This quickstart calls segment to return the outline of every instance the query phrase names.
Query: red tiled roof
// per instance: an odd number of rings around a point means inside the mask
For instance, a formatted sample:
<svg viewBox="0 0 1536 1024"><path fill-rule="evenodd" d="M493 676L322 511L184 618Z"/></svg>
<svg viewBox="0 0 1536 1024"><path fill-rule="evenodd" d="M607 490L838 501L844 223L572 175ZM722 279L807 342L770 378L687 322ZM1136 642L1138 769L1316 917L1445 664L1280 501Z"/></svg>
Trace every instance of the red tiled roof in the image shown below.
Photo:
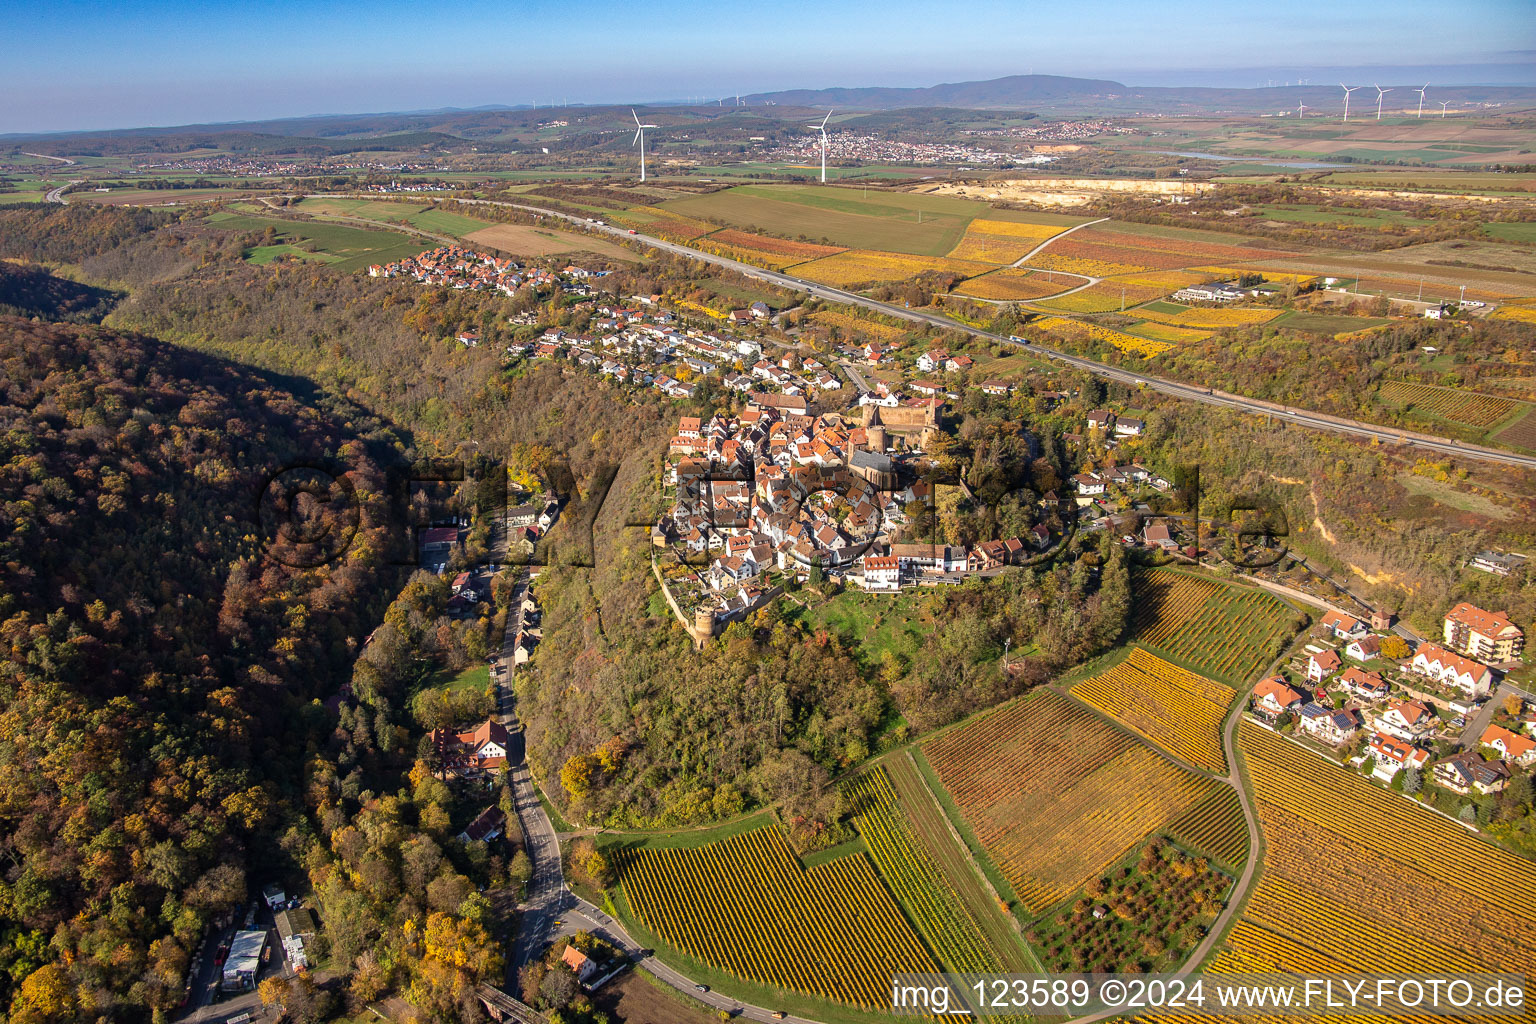
<svg viewBox="0 0 1536 1024"><path fill-rule="evenodd" d="M1463 624L1486 636L1496 637L1506 630L1518 630L1510 620L1505 612L1490 612L1472 605L1465 601L1455 606L1446 616L1447 620Z"/></svg>
<svg viewBox="0 0 1536 1024"><path fill-rule="evenodd" d="M1488 672L1488 668L1480 663L1447 650L1439 645L1427 643L1420 646L1415 656L1415 660L1422 655L1427 661L1437 663L1444 667L1449 667L1455 670L1458 675L1469 675L1475 679Z"/></svg>

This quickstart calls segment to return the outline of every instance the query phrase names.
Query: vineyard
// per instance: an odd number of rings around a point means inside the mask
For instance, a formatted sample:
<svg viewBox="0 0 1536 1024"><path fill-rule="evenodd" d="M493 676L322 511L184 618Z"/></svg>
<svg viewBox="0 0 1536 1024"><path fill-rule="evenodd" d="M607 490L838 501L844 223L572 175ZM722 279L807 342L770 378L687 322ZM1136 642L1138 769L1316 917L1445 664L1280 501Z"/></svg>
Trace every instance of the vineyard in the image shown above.
<svg viewBox="0 0 1536 1024"><path fill-rule="evenodd" d="M1132 329L1137 333L1151 339L1174 344L1198 342L1210 337L1212 332L1203 330L1195 330L1148 321L1134 325Z"/></svg>
<svg viewBox="0 0 1536 1024"><path fill-rule="evenodd" d="M1166 343L1153 341L1113 329L1057 317L1044 317L1033 322L1032 326L1067 338L1081 341L1092 340L1106 342L1121 350L1149 358L1168 350L1172 346Z"/></svg>
<svg viewBox="0 0 1536 1024"><path fill-rule="evenodd" d="M796 275L836 287L846 287L874 282L891 282L905 280L926 272L941 272L972 276L992 269L989 264L938 257L933 258L870 250L849 250L841 253L797 265Z"/></svg>
<svg viewBox="0 0 1536 1024"><path fill-rule="evenodd" d="M1285 310L1254 308L1184 308L1175 313L1143 308L1136 310L1136 315L1148 320L1177 327L1218 329L1263 324L1281 315Z"/></svg>
<svg viewBox="0 0 1536 1024"><path fill-rule="evenodd" d="M657 207L647 206L637 206L625 211L617 211L609 215L612 220L620 224L639 228L651 234L680 241L689 241L715 231L719 226L706 221L680 215Z"/></svg>
<svg viewBox="0 0 1536 1024"><path fill-rule="evenodd" d="M954 972L997 973L1005 970L1002 960L988 944L977 921L969 913L962 898L948 882L942 870L929 859L923 844L898 810L896 795L884 768L878 768L854 781L844 790L853 808L853 821L878 870L944 969Z"/></svg>
<svg viewBox="0 0 1536 1024"><path fill-rule="evenodd" d="M1172 270L1225 263L1236 263L1287 256L1292 254L1273 250L1213 242L1163 233L1143 234L1097 225L1080 230L1060 243L1053 243L1048 252L1061 248L1064 255L1109 262L1134 264L1150 270Z"/></svg>
<svg viewBox="0 0 1536 1024"><path fill-rule="evenodd" d="M1208 279L1209 275L1172 271L1130 274L1108 278L1098 284L1069 296L1043 303L1053 308L1076 312L1102 312L1129 308L1148 301L1161 298L1181 288L1200 283Z"/></svg>
<svg viewBox="0 0 1536 1024"><path fill-rule="evenodd" d="M1487 428L1507 417L1520 406L1514 400L1454 389L1397 381L1382 383L1379 394L1382 401L1471 426Z"/></svg>
<svg viewBox="0 0 1536 1024"><path fill-rule="evenodd" d="M1167 827L1168 834L1178 841L1208 854L1221 863L1233 869L1242 867L1249 854L1248 832L1238 793L1231 786L1219 786L1206 798Z"/></svg>
<svg viewBox="0 0 1536 1024"><path fill-rule="evenodd" d="M1001 264L1010 264L1020 259L1043 241L1066 230L1066 225L1040 225L975 218L968 226L959 244L948 254L950 258Z"/></svg>
<svg viewBox="0 0 1536 1024"><path fill-rule="evenodd" d="M1532 324L1536 324L1536 308L1519 305L1504 305L1489 316L1489 319L1518 322Z"/></svg>
<svg viewBox="0 0 1536 1024"><path fill-rule="evenodd" d="M1075 279L1053 279L1045 274L1017 268L1004 268L990 273L968 279L954 289L954 294L987 299L1017 301L1032 299L1054 294L1067 289L1077 283Z"/></svg>
<svg viewBox="0 0 1536 1024"><path fill-rule="evenodd" d="M1246 721L1240 730L1267 843L1264 877L1212 969L1222 973L1252 970L1368 972L1497 971L1536 973L1536 865L1493 847L1452 822L1382 789Z"/></svg>
<svg viewBox="0 0 1536 1024"><path fill-rule="evenodd" d="M905 338L908 332L902 328L871 320L867 320L845 313L833 310L823 310L812 315L810 319L815 323L842 330L846 336L873 338L880 341L894 342Z"/></svg>
<svg viewBox="0 0 1536 1024"><path fill-rule="evenodd" d="M937 969L864 855L845 856L806 870L777 828L764 828L699 848L624 851L616 860L628 907L647 929L690 957L752 982L782 988L872 1010L888 1007L890 977L893 972L925 972Z"/></svg>
<svg viewBox="0 0 1536 1024"><path fill-rule="evenodd" d="M929 741L922 749L971 830L1028 910L1036 913L1066 898L1107 865L1204 797L1214 783L1178 768L1053 691L1041 690Z"/></svg>
<svg viewBox="0 0 1536 1024"><path fill-rule="evenodd" d="M1137 648L1133 649L1128 659L1070 688L1071 695L1096 708L1189 763L1220 775L1227 769L1218 731L1236 692L1229 687L1215 683Z"/></svg>
<svg viewBox="0 0 1536 1024"><path fill-rule="evenodd" d="M1318 275L1310 274L1263 270L1247 267L1199 266L1188 268L1194 272L1213 274L1224 279L1237 278L1247 275L1257 274L1265 283L1293 283L1300 287L1304 287L1316 281Z"/></svg>
<svg viewBox="0 0 1536 1024"><path fill-rule="evenodd" d="M1122 274L1131 274L1152 269L1142 265L1088 257L1073 251L1071 245L1072 239L1068 238L1032 256L1025 265L1032 268L1089 277L1109 277Z"/></svg>
<svg viewBox="0 0 1536 1024"><path fill-rule="evenodd" d="M1502 443L1516 446L1536 451L1536 407L1524 416L1497 434L1495 439Z"/></svg>
<svg viewBox="0 0 1536 1024"><path fill-rule="evenodd" d="M1199 671L1237 685L1251 681L1278 653L1300 627L1298 614L1264 591L1234 588L1215 581L1170 570L1153 570L1135 575L1130 636L1135 640L1192 666Z"/></svg>
<svg viewBox="0 0 1536 1024"><path fill-rule="evenodd" d="M796 257L796 262L820 258L842 252L842 248L789 240L732 229L723 229L710 234L710 240L724 245L786 257Z"/></svg>

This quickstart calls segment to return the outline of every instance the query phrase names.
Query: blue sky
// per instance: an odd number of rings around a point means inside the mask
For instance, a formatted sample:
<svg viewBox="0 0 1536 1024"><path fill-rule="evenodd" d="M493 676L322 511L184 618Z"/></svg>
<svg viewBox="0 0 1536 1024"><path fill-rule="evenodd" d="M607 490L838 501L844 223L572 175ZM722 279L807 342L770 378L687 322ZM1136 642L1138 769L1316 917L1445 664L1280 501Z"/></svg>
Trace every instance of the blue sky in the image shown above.
<svg viewBox="0 0 1536 1024"><path fill-rule="evenodd" d="M806 87L932 84L1030 72L1108 78L1134 85L1247 84L1332 76L1338 68L1473 65L1450 73L1463 82L1536 83L1536 20L1530 0L1383 0L1220 3L1142 0L973 0L956 8L929 0L634 2L352 2L134 0L113 3L58 0L45 4L11 5L0 42L0 133L174 124L339 113L536 102L636 102Z"/></svg>

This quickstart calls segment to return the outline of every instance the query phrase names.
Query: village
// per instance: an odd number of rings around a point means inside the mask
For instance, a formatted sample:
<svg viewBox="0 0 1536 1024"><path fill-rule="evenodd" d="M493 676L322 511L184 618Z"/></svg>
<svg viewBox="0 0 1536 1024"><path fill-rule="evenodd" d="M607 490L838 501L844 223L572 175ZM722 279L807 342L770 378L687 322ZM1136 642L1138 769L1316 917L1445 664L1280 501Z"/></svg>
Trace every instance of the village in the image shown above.
<svg viewBox="0 0 1536 1024"><path fill-rule="evenodd" d="M1525 637L1503 611L1488 611L1462 601L1445 614L1440 643L1424 639L1415 644L1390 629L1391 614L1378 613L1370 623L1335 610L1321 617L1310 639L1279 673L1260 680L1253 692L1249 715L1259 723L1288 735L1329 758L1346 760L1379 782L1412 796L1427 782L1461 796L1498 794L1521 772L1536 766L1536 719L1524 693L1498 681L1503 669L1518 667ZM1463 822L1468 821L1472 805L1463 805Z"/></svg>

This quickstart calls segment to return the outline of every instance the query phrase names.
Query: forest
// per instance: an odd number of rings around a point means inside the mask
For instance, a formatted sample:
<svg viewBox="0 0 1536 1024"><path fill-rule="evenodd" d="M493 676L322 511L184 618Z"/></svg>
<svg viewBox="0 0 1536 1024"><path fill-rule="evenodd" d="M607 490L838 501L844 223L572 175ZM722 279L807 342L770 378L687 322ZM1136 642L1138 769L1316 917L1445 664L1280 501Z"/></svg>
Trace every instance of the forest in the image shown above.
<svg viewBox="0 0 1536 1024"><path fill-rule="evenodd" d="M251 512L253 495L272 468L320 453L346 456L365 493L396 438L376 418L340 399L295 392L267 375L123 332L0 318L0 475L0 632L5 636L0 694L0 848L6 867L0 889L0 1003L11 1003L11 1022L146 1017L180 1002L182 971L207 921L244 898L249 863L273 854L273 839L301 801L303 736L323 722L322 702L350 672L358 638L382 609L376 556L383 527L365 515L352 547L340 564L296 570L263 558Z"/></svg>

